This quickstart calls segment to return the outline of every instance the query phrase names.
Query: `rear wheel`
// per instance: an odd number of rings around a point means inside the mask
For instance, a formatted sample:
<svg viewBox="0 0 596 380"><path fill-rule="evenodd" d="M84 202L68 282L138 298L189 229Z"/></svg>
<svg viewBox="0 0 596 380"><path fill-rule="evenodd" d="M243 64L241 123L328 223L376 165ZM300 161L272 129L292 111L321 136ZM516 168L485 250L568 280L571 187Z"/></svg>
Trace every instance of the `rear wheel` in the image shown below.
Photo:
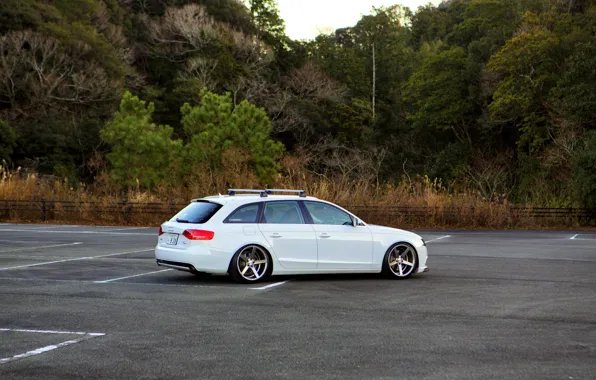
<svg viewBox="0 0 596 380"><path fill-rule="evenodd" d="M418 257L415 249L412 245L402 242L393 245L386 253L383 263L383 274L391 278L404 279L409 277L416 272L418 265Z"/></svg>
<svg viewBox="0 0 596 380"><path fill-rule="evenodd" d="M271 272L272 266L270 257L264 248L256 245L249 245L239 250L232 259L229 269L229 273L234 281L244 283L251 283L261 281L269 276Z"/></svg>

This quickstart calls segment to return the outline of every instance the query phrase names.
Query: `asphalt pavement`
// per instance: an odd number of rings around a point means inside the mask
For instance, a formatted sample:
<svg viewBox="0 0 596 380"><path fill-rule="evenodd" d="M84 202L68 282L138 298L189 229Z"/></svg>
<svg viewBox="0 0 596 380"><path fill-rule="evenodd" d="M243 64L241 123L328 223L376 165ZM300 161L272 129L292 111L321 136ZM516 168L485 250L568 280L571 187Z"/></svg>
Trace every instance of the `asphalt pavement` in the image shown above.
<svg viewBox="0 0 596 380"><path fill-rule="evenodd" d="M237 285L224 275L205 279L155 265L153 250L157 229L144 228L0 224L0 379L375 379L596 379L596 232L568 231L418 231L428 242L430 272L404 280L388 280L376 275L348 275L273 277L268 283Z"/></svg>

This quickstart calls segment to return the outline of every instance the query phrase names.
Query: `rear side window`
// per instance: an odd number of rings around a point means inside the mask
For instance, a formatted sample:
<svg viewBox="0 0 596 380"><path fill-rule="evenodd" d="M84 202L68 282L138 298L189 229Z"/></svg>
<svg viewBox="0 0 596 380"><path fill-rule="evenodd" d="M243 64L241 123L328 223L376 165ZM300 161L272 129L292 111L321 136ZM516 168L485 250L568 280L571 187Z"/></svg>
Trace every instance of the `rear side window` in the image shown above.
<svg viewBox="0 0 596 380"><path fill-rule="evenodd" d="M222 207L222 205L205 201L199 201L197 202L193 202L186 207L173 217L173 221L174 220L180 223L188 223L199 224L206 223L212 216L216 214L218 210Z"/></svg>
<svg viewBox="0 0 596 380"><path fill-rule="evenodd" d="M266 202L262 220L261 221L262 223L275 224L304 224L304 222L298 202L292 201L277 201L273 202Z"/></svg>
<svg viewBox="0 0 596 380"><path fill-rule="evenodd" d="M256 223L258 215L259 207L259 203L254 203L256 204L251 204L242 206L237 209L230 214L223 223Z"/></svg>

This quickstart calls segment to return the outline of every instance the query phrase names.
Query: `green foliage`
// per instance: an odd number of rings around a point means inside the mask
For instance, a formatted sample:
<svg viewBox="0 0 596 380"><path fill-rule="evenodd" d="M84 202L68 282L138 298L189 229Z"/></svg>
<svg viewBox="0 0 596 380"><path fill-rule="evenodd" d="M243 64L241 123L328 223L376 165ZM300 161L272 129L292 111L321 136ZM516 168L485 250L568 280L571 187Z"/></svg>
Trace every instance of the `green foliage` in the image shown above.
<svg viewBox="0 0 596 380"><path fill-rule="evenodd" d="M464 138L467 134L467 127L474 102L470 97L468 90L469 83L467 65L467 58L463 48L455 47L426 57L419 69L414 72L408 81L404 98L411 106L411 112L408 117L412 121L414 128L421 128L427 125L439 129L452 129L460 132L459 137Z"/></svg>
<svg viewBox="0 0 596 380"><path fill-rule="evenodd" d="M111 146L112 150L106 155L112 166L111 176L114 181L123 187L135 187L139 185L147 189L151 189L161 184L171 184L176 182L177 162L182 146L180 140L171 140L172 128L166 125L156 126L152 121L153 103L147 104L127 91L124 95L119 110L100 132L102 139Z"/></svg>
<svg viewBox="0 0 596 380"><path fill-rule="evenodd" d="M596 59L596 44L593 40L588 42L579 44L572 55L566 61L567 69L562 78L552 92L554 100L566 119L582 124L596 126Z"/></svg>
<svg viewBox="0 0 596 380"><path fill-rule="evenodd" d="M182 108L182 125L189 139L185 147L184 157L188 167L192 168L194 162L205 162L213 169L221 168L223 153L231 149L238 151L245 151L249 156L250 164L256 175L265 183L270 183L279 169L279 160L284 150L283 144L270 139L271 126L265 110L256 107L245 100L234 108L230 94L222 96L207 92L202 98L200 106L193 107L186 103Z"/></svg>
<svg viewBox="0 0 596 380"><path fill-rule="evenodd" d="M7 161L9 160L14 148L16 145L17 137L15 131L4 121L0 119L0 161L6 160Z"/></svg>
<svg viewBox="0 0 596 380"><path fill-rule="evenodd" d="M282 150L308 152L310 170L334 170L354 177L375 169L373 177L391 181L418 174L440 177L445 183L472 183L485 193L487 188L509 191L515 201L551 205L591 204L591 143L596 125L596 5L595 1L499 0L451 0L420 7L415 13L401 6L374 8L354 25L321 35L312 41L291 41L287 36L275 0L2 0L0 8L0 120L0 159L64 177L94 178L87 161L105 152L112 165L112 178L124 188L138 185L149 190L165 183L184 183L194 168L228 171L230 156L238 155L263 182L270 183L278 170ZM128 93L121 97L126 87L146 103Z"/></svg>
<svg viewBox="0 0 596 380"><path fill-rule="evenodd" d="M523 16L529 32L525 32L509 40L498 53L492 56L487 66L488 69L503 76L493 96L493 101L489 107L493 119L512 119L516 121L519 127L520 133L519 143L521 147L527 147L529 152L534 152L541 148L548 139L548 120L542 100L556 83L559 75L558 68L559 63L563 58L564 53L561 36L553 30L557 24L567 20L557 20L556 15L550 14L537 15L529 12Z"/></svg>
<svg viewBox="0 0 596 380"><path fill-rule="evenodd" d="M264 41L271 46L273 46L287 42L287 37L285 34L285 22L280 16L277 9L277 4L275 0L248 0L248 5L251 15L252 20L260 34L262 35Z"/></svg>
<svg viewBox="0 0 596 380"><path fill-rule="evenodd" d="M577 200L581 205L589 208L596 209L596 131L588 131L583 141L583 145L574 155L574 163L573 180L575 185Z"/></svg>

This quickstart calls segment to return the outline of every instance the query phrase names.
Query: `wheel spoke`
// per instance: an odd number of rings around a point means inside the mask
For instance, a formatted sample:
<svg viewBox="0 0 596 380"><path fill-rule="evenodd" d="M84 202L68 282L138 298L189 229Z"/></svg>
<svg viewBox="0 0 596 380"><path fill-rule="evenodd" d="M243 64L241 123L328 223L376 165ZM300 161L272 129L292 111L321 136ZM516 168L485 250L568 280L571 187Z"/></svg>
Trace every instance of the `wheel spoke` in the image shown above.
<svg viewBox="0 0 596 380"><path fill-rule="evenodd" d="M242 255L239 255L239 259L243 260L241 261L247 262L248 260L247 258Z"/></svg>
<svg viewBox="0 0 596 380"><path fill-rule="evenodd" d="M403 257L407 254L407 253L411 251L411 249L409 247L405 250L398 256Z"/></svg>
<svg viewBox="0 0 596 380"><path fill-rule="evenodd" d="M403 273L402 266L398 264L399 272L400 276L403 276Z"/></svg>
<svg viewBox="0 0 596 380"><path fill-rule="evenodd" d="M389 264L390 266L394 266L399 263L396 261L392 261L394 262L390 262Z"/></svg>
<svg viewBox="0 0 596 380"><path fill-rule="evenodd" d="M253 259L256 251L256 247L254 246L253 245L251 253L251 256Z"/></svg>
<svg viewBox="0 0 596 380"><path fill-rule="evenodd" d="M247 265L245 265L245 266L241 272L242 275L244 275L250 267Z"/></svg>
<svg viewBox="0 0 596 380"><path fill-rule="evenodd" d="M414 264L410 262L403 260L405 261L402 261L403 264L413 267L414 265Z"/></svg>
<svg viewBox="0 0 596 380"><path fill-rule="evenodd" d="M257 279L260 277L258 273L254 267L251 267L252 271Z"/></svg>
<svg viewBox="0 0 596 380"><path fill-rule="evenodd" d="M263 260L258 260L254 261L255 266L257 264L265 264L267 262L264 258Z"/></svg>

